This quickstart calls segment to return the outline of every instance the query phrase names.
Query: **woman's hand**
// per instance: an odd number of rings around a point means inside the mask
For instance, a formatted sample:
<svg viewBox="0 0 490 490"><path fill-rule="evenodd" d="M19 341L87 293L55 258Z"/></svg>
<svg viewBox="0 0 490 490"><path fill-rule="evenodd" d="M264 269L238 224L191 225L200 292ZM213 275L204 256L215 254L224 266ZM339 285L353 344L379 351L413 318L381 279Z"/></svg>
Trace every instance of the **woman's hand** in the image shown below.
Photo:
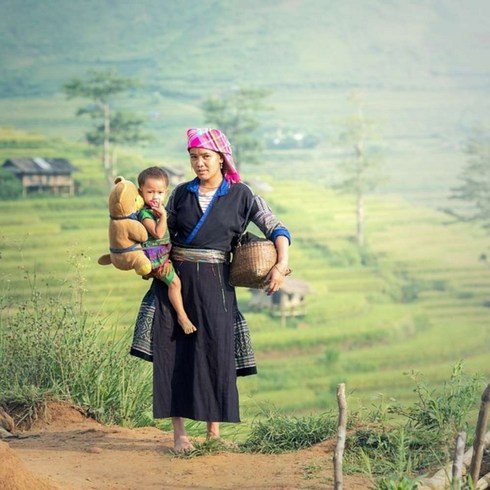
<svg viewBox="0 0 490 490"><path fill-rule="evenodd" d="M274 244L277 252L277 262L273 268L269 272L266 278L267 287L266 288L267 295L270 295L278 291L282 285L286 276L291 272L288 266L288 253L289 241L287 237L283 236L278 236L276 239Z"/></svg>
<svg viewBox="0 0 490 490"><path fill-rule="evenodd" d="M290 272L289 268L286 265L278 263L270 270L266 278L267 285L266 290L267 295L271 295L279 290L283 283L285 278Z"/></svg>

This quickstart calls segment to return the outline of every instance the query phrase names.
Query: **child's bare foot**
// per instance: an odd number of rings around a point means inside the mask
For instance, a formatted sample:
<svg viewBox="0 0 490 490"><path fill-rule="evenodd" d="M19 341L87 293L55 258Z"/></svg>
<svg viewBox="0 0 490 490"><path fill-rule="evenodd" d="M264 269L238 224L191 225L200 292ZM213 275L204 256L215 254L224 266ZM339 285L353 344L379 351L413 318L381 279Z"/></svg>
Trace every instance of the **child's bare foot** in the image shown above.
<svg viewBox="0 0 490 490"><path fill-rule="evenodd" d="M186 334L190 334L196 331L197 331L197 329L191 321L186 317L178 317L178 322Z"/></svg>
<svg viewBox="0 0 490 490"><path fill-rule="evenodd" d="M183 453L192 451L195 449L191 442L190 441L187 435L183 435L174 439L174 451L177 453Z"/></svg>

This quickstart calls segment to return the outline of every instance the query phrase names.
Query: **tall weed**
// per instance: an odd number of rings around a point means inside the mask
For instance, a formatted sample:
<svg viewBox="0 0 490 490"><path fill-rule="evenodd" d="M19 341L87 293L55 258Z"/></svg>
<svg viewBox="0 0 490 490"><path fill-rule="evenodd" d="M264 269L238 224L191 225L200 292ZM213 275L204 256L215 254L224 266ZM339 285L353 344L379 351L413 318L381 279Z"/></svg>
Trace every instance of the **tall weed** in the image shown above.
<svg viewBox="0 0 490 490"><path fill-rule="evenodd" d="M400 407L397 412L406 416L412 426L421 428L442 430L450 428L454 432L465 429L467 425L466 419L478 396L481 386L481 377L473 376L469 378L465 376L463 363L460 361L454 365L450 379L444 383L440 391L431 388L421 380L420 373L413 371L409 374L415 383L414 391L417 395L417 401L411 406L406 409Z"/></svg>
<svg viewBox="0 0 490 490"><path fill-rule="evenodd" d="M357 429L347 437L346 456L347 466L354 471L364 471L374 476L385 478L386 485L380 488L406 488L405 483L400 487L395 482L406 476L413 477L445 463L450 459L457 433L461 430L468 430L468 417L471 410L477 406L482 383L480 376L466 376L461 361L454 366L450 379L439 390L431 389L421 381L419 373L411 373L418 398L411 406L405 407L395 402L388 407L384 406L375 410L375 422L364 428Z"/></svg>
<svg viewBox="0 0 490 490"><path fill-rule="evenodd" d="M36 284L36 278L26 277L32 286L30 298L19 304L14 304L9 300L8 291L2 293L0 319L0 402L7 404L15 398L17 405L23 397L28 405L33 393L42 394L44 398L52 397L69 400L85 409L99 420L108 423L131 425L140 425L149 422L147 415L151 404L151 374L149 365L129 356L130 332L122 336L116 333L115 327L110 327L102 319L89 316L83 308L81 287L69 300L65 294L55 296L42 292Z"/></svg>

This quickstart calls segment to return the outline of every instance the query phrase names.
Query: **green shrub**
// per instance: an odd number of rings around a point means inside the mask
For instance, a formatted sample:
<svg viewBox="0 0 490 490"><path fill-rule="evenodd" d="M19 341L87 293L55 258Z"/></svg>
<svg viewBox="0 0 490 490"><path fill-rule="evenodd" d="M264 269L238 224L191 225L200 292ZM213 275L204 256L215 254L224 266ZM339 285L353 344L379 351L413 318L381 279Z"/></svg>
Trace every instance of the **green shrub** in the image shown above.
<svg viewBox="0 0 490 490"><path fill-rule="evenodd" d="M340 352L337 348L329 347L330 348L326 348L324 355L324 363L328 366L334 365L338 360L340 356Z"/></svg>
<svg viewBox="0 0 490 490"><path fill-rule="evenodd" d="M405 407L396 403L376 409L376 423L353 431L348 437L346 443L346 465L352 471L365 471L372 475L399 479L405 476L415 476L436 466L440 466L450 460L454 442L459 431L468 429L467 419L470 412L476 406L479 399L478 394L482 384L479 376L465 376L461 361L455 365L449 381L445 382L440 390L430 389L420 381L418 373L410 373L415 382L415 391L418 397L412 405ZM393 482L388 486L379 487L383 489L403 489L412 487L398 486ZM395 419L389 423L388 415Z"/></svg>
<svg viewBox="0 0 490 490"><path fill-rule="evenodd" d="M99 318L90 318L81 306L81 299L66 300L66 296L44 294L36 287L34 278L32 292L29 299L20 304L13 304L6 293L1 297L0 334L0 403L9 404L14 398L18 404L24 398L28 406L31 394L36 393L35 400L39 401L40 394L46 399L53 397L68 400L82 407L97 419L106 423L140 425L149 423L147 415L151 406L151 372L148 364L129 356L128 351L130 342L129 333L121 337L113 328L107 334L107 328Z"/></svg>
<svg viewBox="0 0 490 490"><path fill-rule="evenodd" d="M0 200L12 200L20 198L22 195L23 187L22 189L22 184L18 178L10 172L0 168Z"/></svg>
<svg viewBox="0 0 490 490"><path fill-rule="evenodd" d="M403 477L399 479L381 478L377 483L373 490L417 490L418 488L417 482L407 477Z"/></svg>
<svg viewBox="0 0 490 490"><path fill-rule="evenodd" d="M431 389L420 380L420 373L412 372L411 376L415 383L414 391L418 398L416 402L406 410L402 409L398 411L407 417L411 426L429 429L445 430L449 429L454 433L467 428L466 419L478 396L481 386L481 376L475 376L469 377L465 376L463 362L458 362L453 368L449 381L444 382L441 390Z"/></svg>

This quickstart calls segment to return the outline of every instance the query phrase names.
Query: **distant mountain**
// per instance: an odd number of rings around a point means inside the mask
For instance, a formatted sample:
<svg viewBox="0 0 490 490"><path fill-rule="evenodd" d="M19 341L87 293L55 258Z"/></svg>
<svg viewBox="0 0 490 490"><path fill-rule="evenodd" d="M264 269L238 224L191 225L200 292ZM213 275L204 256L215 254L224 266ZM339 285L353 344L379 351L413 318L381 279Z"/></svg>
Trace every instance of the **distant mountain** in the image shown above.
<svg viewBox="0 0 490 490"><path fill-rule="evenodd" d="M244 0L82 0L0 0L0 124L74 140L81 140L89 122L74 116L82 100L68 101L61 94L61 86L73 77L84 77L88 69L116 68L124 75L139 78L142 88L121 102L144 117L157 138L145 150L147 155L186 164L183 139L185 128L205 122L200 107L203 97L244 85L271 89L270 111L263 116L262 129L269 134L292 131L310 135L319 145L310 151L268 151L261 166L245 167L245 174L256 176L262 171L277 178L313 179L330 185L346 148L338 148L338 135L347 116L357 109L348 99L351 92L360 92L367 117L375 122L381 136L381 149L389 179L386 191L399 193L418 203L442 206L468 158L463 149L475 127L490 123L490 0Z"/></svg>
<svg viewBox="0 0 490 490"><path fill-rule="evenodd" d="M124 73L138 76L150 84L151 89L193 95L205 89L246 83L277 89L303 87L356 87L413 88L434 84L447 84L475 88L487 86L490 79L490 63L488 53L490 42L490 1L479 0L250 0L246 2L235 0L138 0L86 0L77 2L66 0L0 0L2 14L0 18L0 97L55 93L68 77L82 74L89 68L116 66Z"/></svg>

